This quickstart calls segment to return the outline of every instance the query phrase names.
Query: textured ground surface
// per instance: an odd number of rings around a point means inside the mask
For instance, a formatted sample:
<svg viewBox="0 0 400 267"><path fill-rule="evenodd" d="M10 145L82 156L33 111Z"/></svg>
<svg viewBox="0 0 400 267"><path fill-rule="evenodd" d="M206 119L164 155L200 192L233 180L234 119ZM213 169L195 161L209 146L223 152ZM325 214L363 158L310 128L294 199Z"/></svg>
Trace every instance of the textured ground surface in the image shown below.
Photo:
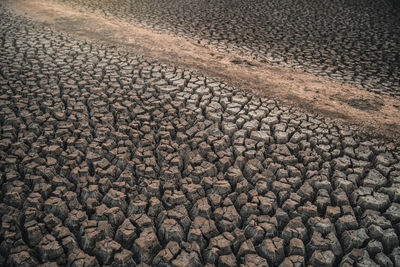
<svg viewBox="0 0 400 267"><path fill-rule="evenodd" d="M77 40L70 36L12 15L0 7L0 144L1 192L0 265L15 266L59 265L80 266L110 265L115 266L151 265L158 266L299 266L311 264L317 266L333 266L341 263L345 266L390 266L400 264L399 234L400 230L400 149L393 144L358 136L358 129L341 125L332 121L230 88L223 83L197 74L130 54L124 50Z"/></svg>
<svg viewBox="0 0 400 267"><path fill-rule="evenodd" d="M299 66L312 73L362 85L369 90L380 93L400 96L400 8L393 8L394 1L354 0L335 0L331 1L317 0L307 1L283 0L221 0L132 0L56 0L68 3L72 3L129 21L138 21L156 28L197 38L203 43L214 45L222 51L239 51L251 55L256 59L282 65Z"/></svg>
<svg viewBox="0 0 400 267"><path fill-rule="evenodd" d="M287 104L334 118L345 119L360 126L368 132L373 132L394 138L399 138L398 132L400 128L400 98L370 92L361 87L350 84L344 84L325 77L321 77L293 68L256 62L248 56L242 55L236 50L229 52L221 52L216 48L199 44L193 39L169 33L156 32L150 28L142 27L134 23L128 23L109 16L99 16L92 12L83 11L65 4L43 0L13 0L8 2L13 10L18 13L50 26L57 31L65 32L92 42L101 42L110 45L123 46L132 53L156 59L160 62L171 64L193 70L200 70L204 76L217 77L221 80L229 82L230 86L243 88L260 96L265 96L283 101Z"/></svg>

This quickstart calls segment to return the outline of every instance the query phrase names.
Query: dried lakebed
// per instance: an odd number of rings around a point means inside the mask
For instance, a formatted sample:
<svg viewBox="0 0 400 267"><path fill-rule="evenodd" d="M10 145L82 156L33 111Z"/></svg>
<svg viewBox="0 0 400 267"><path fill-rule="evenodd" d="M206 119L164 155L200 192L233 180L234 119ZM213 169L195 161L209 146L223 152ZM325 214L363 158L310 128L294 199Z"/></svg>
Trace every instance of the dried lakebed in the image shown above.
<svg viewBox="0 0 400 267"><path fill-rule="evenodd" d="M267 62L275 65L296 67L320 76L359 85L370 91L400 97L400 9L395 7L396 0L381 1L363 0L309 0L305 1L279 0L165 0L52 0L56 2L74 4L74 8L95 11L108 17L114 17L136 24L140 23L162 32L171 32L196 39L202 44L215 47L220 51L229 53L239 51L257 62Z"/></svg>
<svg viewBox="0 0 400 267"><path fill-rule="evenodd" d="M366 91L365 89L347 84L339 83L288 67L274 66L268 63L254 63L251 58L240 55L237 51L221 52L213 48L200 45L194 40L172 34L155 32L152 28L148 28L84 11L78 11L70 6L43 0L29 1L25 0L5 1L17 13L49 26L58 31L72 34L80 40L101 43L111 46L125 47L126 51L162 62L193 70L200 70L203 75L229 82L230 85L244 89L260 96L266 96L271 99L277 99L282 103L334 118L342 119L360 126L364 132L372 133L385 136L391 139L399 138L398 131L400 127L400 98L393 97Z"/></svg>
<svg viewBox="0 0 400 267"><path fill-rule="evenodd" d="M123 47L113 47L82 40L10 13L0 6L0 140L1 194L0 265L15 266L105 266L299 266L311 264L317 266L351 265L372 266L400 264L399 232L400 228L400 149L395 144L365 137L358 133L359 129L248 93L233 89L225 83L191 71L132 54Z"/></svg>

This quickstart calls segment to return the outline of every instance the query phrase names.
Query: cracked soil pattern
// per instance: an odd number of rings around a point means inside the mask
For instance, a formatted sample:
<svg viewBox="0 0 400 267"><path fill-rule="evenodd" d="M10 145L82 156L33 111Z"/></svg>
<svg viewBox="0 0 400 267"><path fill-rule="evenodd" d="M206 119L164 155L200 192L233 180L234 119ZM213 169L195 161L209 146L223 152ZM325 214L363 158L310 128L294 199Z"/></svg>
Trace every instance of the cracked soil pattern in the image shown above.
<svg viewBox="0 0 400 267"><path fill-rule="evenodd" d="M0 266L317 266L400 266L400 147L397 143L362 135L359 128L232 87L228 83L186 68L182 68L132 53L126 47L112 46L80 38L11 12L0 2L0 185ZM353 102L368 109L382 104Z"/></svg>

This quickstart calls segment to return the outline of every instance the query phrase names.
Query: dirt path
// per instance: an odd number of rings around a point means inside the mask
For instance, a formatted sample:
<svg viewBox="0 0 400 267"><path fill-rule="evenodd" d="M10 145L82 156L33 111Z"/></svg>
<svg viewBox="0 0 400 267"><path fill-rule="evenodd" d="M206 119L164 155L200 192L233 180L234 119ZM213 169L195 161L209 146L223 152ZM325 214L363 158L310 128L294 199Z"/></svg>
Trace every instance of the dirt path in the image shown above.
<svg viewBox="0 0 400 267"><path fill-rule="evenodd" d="M134 25L93 14L75 10L70 7L44 0L17 0L9 1L4 1L18 14L30 17L35 20L42 22L58 30L69 32L80 37L105 42L111 45L119 45L128 46L132 52L154 58L158 60L198 70L210 76L224 79L228 84L248 90L258 95L276 98L282 103L293 105L303 108L308 111L322 114L337 119L341 119L358 125L366 132L394 139L399 138L400 120L400 101L391 97L381 96L350 85L344 85L319 77L289 68L278 67L258 62L254 62L250 59L239 55L221 53L214 49L202 46L191 40L173 35L156 33L149 29L145 29Z"/></svg>

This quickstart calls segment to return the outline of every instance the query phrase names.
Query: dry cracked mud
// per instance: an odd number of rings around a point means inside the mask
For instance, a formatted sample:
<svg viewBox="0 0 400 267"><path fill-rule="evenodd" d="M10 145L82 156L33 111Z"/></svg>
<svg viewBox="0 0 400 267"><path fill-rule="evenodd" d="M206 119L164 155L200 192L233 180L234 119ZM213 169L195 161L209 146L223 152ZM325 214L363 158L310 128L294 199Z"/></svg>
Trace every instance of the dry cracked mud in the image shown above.
<svg viewBox="0 0 400 267"><path fill-rule="evenodd" d="M49 26L56 30L69 33L84 41L101 42L109 46L125 47L127 51L181 67L199 70L205 75L229 82L229 85L244 89L260 96L276 99L291 106L296 106L308 111L326 115L331 118L342 119L359 125L364 132L397 138L400 127L400 98L367 91L361 87L331 80L288 67L284 67L263 62L256 62L250 57L241 55L240 51L236 50L224 51L208 46L203 46L192 38L179 36L169 33L156 32L151 28L124 21L115 17L103 16L86 11L77 11L77 8L45 0L17 0L5 2L18 14L28 16Z"/></svg>
<svg viewBox="0 0 400 267"><path fill-rule="evenodd" d="M398 266L400 262L400 146L396 143L361 135L359 127L346 124L234 88L227 83L185 68L181 68L131 53L128 49L82 39L12 13L0 4L0 164L1 174L0 211L1 217L0 240L0 266L325 266Z"/></svg>
<svg viewBox="0 0 400 267"><path fill-rule="evenodd" d="M74 4L75 8L85 8L107 16L112 16L135 24L139 23L160 31L173 33L194 38L203 44L214 46L220 51L228 52L239 51L257 61L276 65L296 67L323 77L360 85L369 91L400 97L400 6L397 0L376 1L370 0L309 0L305 1L279 0L167 0L128 1L124 0L52 0L56 2Z"/></svg>

